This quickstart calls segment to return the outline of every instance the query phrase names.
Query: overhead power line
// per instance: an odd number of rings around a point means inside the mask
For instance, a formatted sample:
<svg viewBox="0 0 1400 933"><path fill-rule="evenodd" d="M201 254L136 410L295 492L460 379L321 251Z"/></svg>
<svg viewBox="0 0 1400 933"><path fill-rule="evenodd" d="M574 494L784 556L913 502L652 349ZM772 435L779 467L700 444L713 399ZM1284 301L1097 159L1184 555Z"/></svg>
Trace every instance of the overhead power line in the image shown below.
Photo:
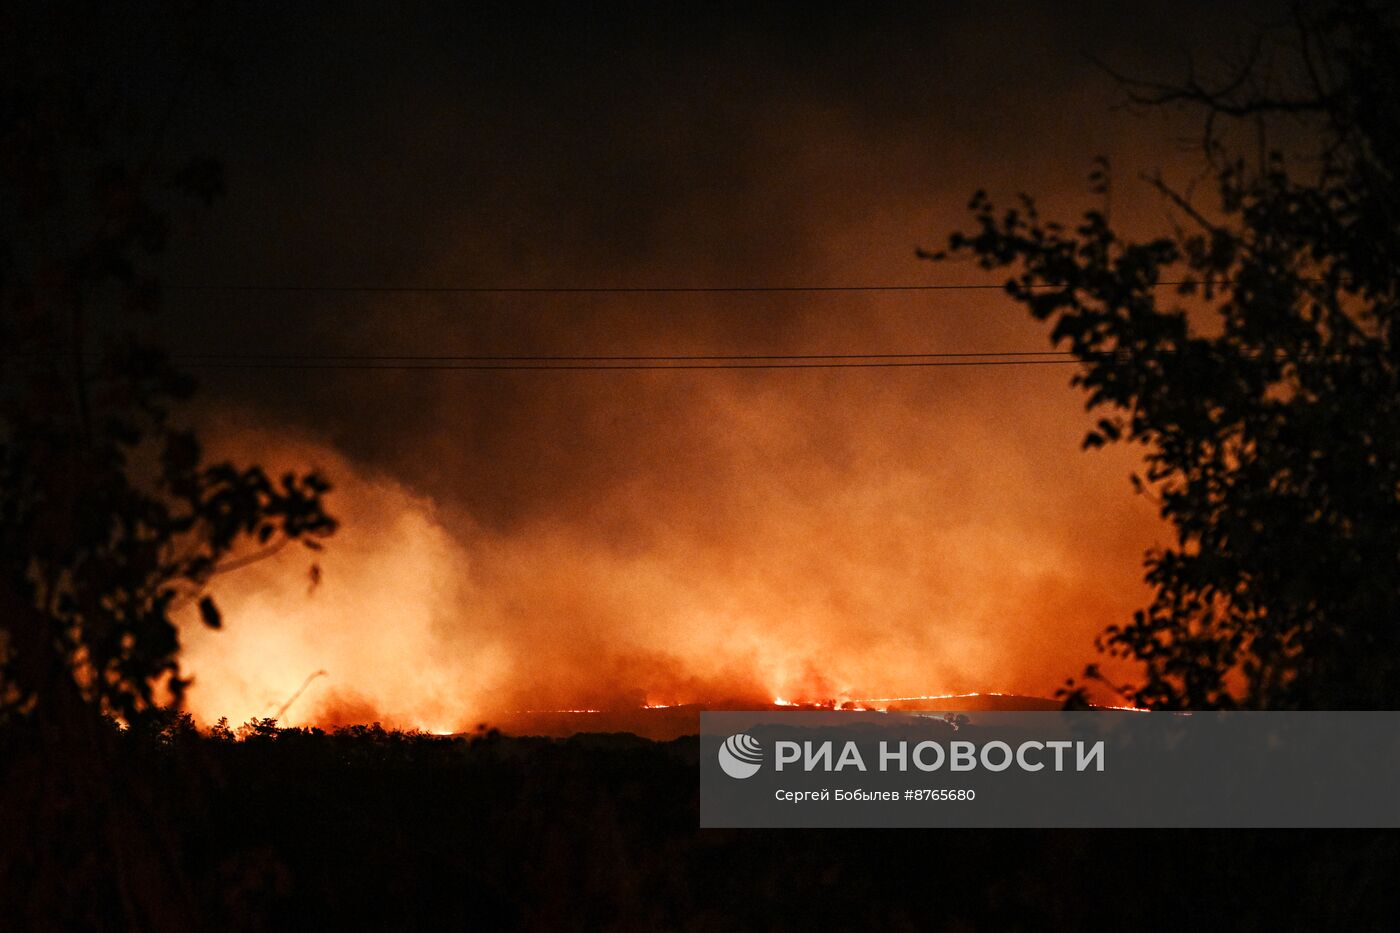
<svg viewBox="0 0 1400 933"><path fill-rule="evenodd" d="M1050 350L1007 350L999 351L961 351L800 354L517 355L240 353L171 353L170 361L185 368L220 370L471 371L666 370L900 368L914 368L1067 365L1091 362L1112 363L1120 359L1120 352L1111 351L1089 354ZM57 350L45 353L1 353L0 357L37 362L63 363L72 359L72 351ZM89 352L82 355L91 359L97 355Z"/></svg>
<svg viewBox="0 0 1400 933"><path fill-rule="evenodd" d="M172 353L172 360L183 362L379 362L388 363L411 362L632 362L710 362L923 359L1073 357L1068 351L963 351L959 352L907 352L806 354L608 355L468 355L374 354L238 353Z"/></svg>
<svg viewBox="0 0 1400 933"><path fill-rule="evenodd" d="M443 371L699 370L774 369L843 369L918 368L1065 365L1080 362L1079 358L1066 351L1013 350L891 353L650 355L440 355L257 353L173 353L169 360L184 368L212 370ZM31 362L61 362L71 359L71 350L37 354L2 354Z"/></svg>
<svg viewBox="0 0 1400 933"><path fill-rule="evenodd" d="M269 361L265 362L247 361L226 362L208 361L189 364L198 369L251 370L452 371L522 371L687 370L899 368L977 367L996 366L1063 365L1078 363L1076 359L924 360L833 360L825 362L802 362L798 361L760 362L661 363L649 362L509 363L416 363L412 364L380 363Z"/></svg>
<svg viewBox="0 0 1400 933"><path fill-rule="evenodd" d="M818 285L812 284L776 285L680 286L667 285L647 286L583 286L407 285L384 286L328 284L226 283L175 283L161 285L165 290L174 291L289 293L372 293L473 294L646 294L881 292L911 292L977 290L1005 290L1005 283L947 283L943 284L883 283L845 285ZM1153 287L1172 287L1188 284L1183 280L1153 282ZM1065 287L1045 284L1030 284L1029 288L1038 289Z"/></svg>
<svg viewBox="0 0 1400 933"><path fill-rule="evenodd" d="M259 353L174 353L168 358L181 368L209 370L366 371L526 371L619 370L869 369L1059 365L1078 363L1078 359L1068 352L1016 350L897 353L646 355L435 355ZM0 355L36 363L45 362L62 364L72 358L71 350L46 353Z"/></svg>
<svg viewBox="0 0 1400 933"><path fill-rule="evenodd" d="M1079 359L1064 351L1019 351L898 352L894 353L651 355L433 355L258 353L173 353L170 361L185 368L232 370L476 370L636 370L910 368L1073 364ZM71 359L71 350L42 354L0 354L30 361L62 362Z"/></svg>

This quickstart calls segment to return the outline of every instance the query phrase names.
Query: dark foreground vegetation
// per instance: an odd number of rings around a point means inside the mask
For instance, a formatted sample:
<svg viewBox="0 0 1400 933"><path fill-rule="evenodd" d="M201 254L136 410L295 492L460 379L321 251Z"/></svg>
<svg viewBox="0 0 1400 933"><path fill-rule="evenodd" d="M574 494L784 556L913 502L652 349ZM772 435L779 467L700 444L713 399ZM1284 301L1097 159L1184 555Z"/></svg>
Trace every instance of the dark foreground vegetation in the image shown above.
<svg viewBox="0 0 1400 933"><path fill-rule="evenodd" d="M218 930L346 929L675 930L803 929L1076 930L1111 925L1125 929L1381 929L1396 912L1400 836L1392 832L734 831L698 830L696 742L692 737L659 744L623 734L579 735L569 739L511 738L492 733L450 738L358 727L332 733L261 726L210 737L181 720L159 732L121 734L117 744L126 775L147 791L113 798L127 813L98 812L79 799L45 821L53 846L6 853L5 916L18 920L35 892L53 887L46 917L26 917L31 928L106 929L118 874L141 875L160 892L149 901L192 913L199 928ZM156 859L125 834L118 848L78 844L69 834L97 834L130 820L143 823L166 848ZM38 818L34 812L5 808L3 839L23 838L17 823ZM11 734L3 758L8 786L14 787L20 765ZM94 852L76 864L59 864L57 852Z"/></svg>

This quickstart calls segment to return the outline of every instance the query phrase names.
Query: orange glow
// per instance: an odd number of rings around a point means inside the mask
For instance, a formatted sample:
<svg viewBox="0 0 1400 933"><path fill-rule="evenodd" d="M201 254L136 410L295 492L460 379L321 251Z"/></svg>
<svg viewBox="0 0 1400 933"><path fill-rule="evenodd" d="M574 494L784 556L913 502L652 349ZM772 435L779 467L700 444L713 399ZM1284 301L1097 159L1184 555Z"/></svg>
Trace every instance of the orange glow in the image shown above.
<svg viewBox="0 0 1400 933"><path fill-rule="evenodd" d="M190 706L201 720L272 715L313 670L326 670L286 712L289 724L368 722L467 730L523 710L637 710L698 704L741 709L802 702L862 707L953 698L992 688L1012 694L1047 697L1094 656L1093 637L1146 602L1140 556L1163 535L1151 501L1133 495L1126 477L1141 466L1133 449L1079 450L1089 419L1064 367L697 373L381 373L323 386L336 411L357 413L328 437L276 423L274 413L227 410L207 434L214 453L264 463L271 471L319 465L336 486L327 503L343 525L321 556L295 549L213 582L227 621L222 633L187 627ZM587 297L529 314L517 303L482 299L467 316L457 308L390 298L350 320L336 338L359 353L481 347L495 353L799 353L1045 349L1045 330L993 291L946 294L668 298ZM928 192L921 143L869 139L827 115L796 111L788 136L823 140L784 168L782 192L793 224L791 252L744 269L698 267L690 250L567 277L642 282L973 280L976 271L914 262L910 246L960 225L969 184ZM446 242L419 274L455 282L457 256L497 249L486 234ZM728 242L727 218L680 212L686 235ZM1080 171L1064 169L1061 205L1083 206ZM1042 170L1002 181L1009 188L1045 186ZM1047 152L1036 165L1081 165L1067 152ZM315 555L323 568L322 583L308 593L307 568ZM1115 213L1132 216L1131 191L1115 189ZM893 166L876 185L871 160ZM865 187L829 183L833 178L871 180ZM1141 216L1158 217L1154 194Z"/></svg>
<svg viewBox="0 0 1400 933"><path fill-rule="evenodd" d="M1131 606L1136 559L1122 558L1116 584L1098 577L1070 539L1085 532L1070 528L1061 542L1014 526L1004 512L981 517L946 500L922 505L929 492L909 475L873 475L859 488L832 487L825 502L786 503L771 478L753 477L771 506L741 519L733 535L710 541L693 535L713 523L710 515L686 537L653 540L640 551L600 547L567 526L542 526L503 536L446 517L435 503L382 476L367 475L328 445L227 427L230 448L259 450L271 467L318 465L336 482L330 503L344 525L320 555L293 548L213 582L228 624L219 633L185 625L185 668L195 676L188 703L200 721L273 716L313 671L325 669L283 715L284 724L334 726L363 722L449 734L508 720L517 713L596 715L613 710L664 710L691 705L738 708L767 705L867 709L970 695L993 677L1010 693L1047 696L1081 662L1094 631ZM839 540L811 542L811 527L844 526ZM321 582L312 588L307 572L313 559L321 565ZM929 682L956 684L954 689L928 693Z"/></svg>
<svg viewBox="0 0 1400 933"><path fill-rule="evenodd" d="M1045 698L1096 657L1093 637L1146 603L1141 554L1166 538L1151 501L1130 492L1139 450L1080 451L1091 418L1066 366L1007 367L716 372L218 371L204 374L215 422L197 421L215 453L280 469L320 465L336 487L327 503L343 525L321 556L322 584L308 594L309 553L295 550L213 582L227 621L219 634L188 626L189 704L200 720L272 715L313 670L326 669L284 715L292 725L365 722L469 730L531 710L644 711L655 720L697 704L733 709L798 704L859 708L949 700L990 690ZM627 165L646 166L636 190L600 188L567 148L511 160L513 181L467 207L448 197L426 214L400 198L363 244L366 255L394 257L382 271L290 265L287 279L460 284L683 286L1000 283L969 262L919 262L915 247L942 248L949 230L968 228L967 196L983 187L1004 205L1020 190L1035 193L1043 216L1069 222L1101 202L1084 179L1098 153L1114 161L1113 222L1126 236L1161 234L1167 205L1136 173L1160 167L1170 181L1190 181L1200 168L1177 140L1199 128L1189 114L1151 122L1113 106L1121 90L1090 67L1021 95L993 94L1018 114L992 120L956 95L910 93L903 118L885 120L854 97L755 85L741 106L710 112L728 132L709 136L705 119L627 136ZM1047 329L996 289L910 293L452 295L349 293L297 313L288 352L327 354L637 355L1046 352ZM455 148L412 143L403 142L433 179L461 178ZM280 262L309 234L331 254L362 255L314 224L268 241ZM969 39L995 63L996 29ZM272 353L266 338L240 342Z"/></svg>

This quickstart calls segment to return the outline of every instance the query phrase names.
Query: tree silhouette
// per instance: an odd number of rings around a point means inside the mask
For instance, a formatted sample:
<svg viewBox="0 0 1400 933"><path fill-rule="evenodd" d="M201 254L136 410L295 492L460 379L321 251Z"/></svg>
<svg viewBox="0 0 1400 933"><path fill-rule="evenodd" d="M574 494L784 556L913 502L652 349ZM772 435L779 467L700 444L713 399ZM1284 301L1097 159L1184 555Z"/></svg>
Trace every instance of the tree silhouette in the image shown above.
<svg viewBox="0 0 1400 933"><path fill-rule="evenodd" d="M321 505L327 483L315 474L269 478L261 468L205 462L196 434L171 420L171 406L188 397L194 387L132 321L156 310L159 283L146 267L164 245L168 223L160 202L173 192L211 200L222 188L217 163L205 158L162 167L152 156L137 163L104 151L103 128L78 85L12 77L4 91L4 124L0 129L9 209L0 245L1 343L4 391L0 401L0 600L6 651L0 674L0 715L37 711L63 691L75 691L102 711L129 719L151 707L157 682L177 701L184 686L176 662L178 643L170 612L181 598L197 598L202 621L218 628L220 611L201 590L235 548L248 540L264 547L295 539L312 546L336 527Z"/></svg>
<svg viewBox="0 0 1400 933"><path fill-rule="evenodd" d="M983 192L972 198L973 230L952 234L947 251L924 256L971 255L984 269L1013 269L1005 289L1083 363L1074 380L1103 417L1083 441L1086 448L1122 441L1144 447L1145 471L1133 484L1157 497L1177 540L1146 555L1147 580L1156 590L1150 605L1100 637L1099 649L1141 665L1141 681L1120 688L1140 706L1163 708L1395 708L1400 702L1400 261L1400 38L1393 12L1345 2L1320 14L1298 13L1286 36L1263 36L1237 72L1215 88L1192 78L1177 86L1121 79L1133 104L1148 107L1195 107L1204 115L1203 148L1217 203L1206 208L1156 175L1149 178L1182 217L1180 228L1146 242L1118 236L1105 209L1088 211L1073 228L1041 219L1031 198L999 211ZM1280 119L1310 144L1239 153L1241 128L1263 140ZM1108 195L1107 164L1090 176L1096 192ZM1069 699L1084 700L1084 686L1070 681ZM1092 664L1085 677L1103 679Z"/></svg>
<svg viewBox="0 0 1400 933"><path fill-rule="evenodd" d="M182 696L175 611L183 603L195 603L203 623L218 628L221 614L204 587L243 548L271 549L293 540L314 547L336 527L322 506L328 484L316 474L269 477L260 467L206 461L195 433L178 424L172 412L194 389L148 335L160 295L153 265L167 238L170 210L185 197L209 202L222 191L218 163L202 157L168 164L161 159L160 125L140 147L122 145L124 102L94 77L83 54L85 8L40 7L7 10L0 48L0 444L0 724L7 751L0 759L1 809L13 817L0 832L0 911L7 927L190 929L187 893L161 817L162 804L116 762L113 722L140 731L169 718Z"/></svg>

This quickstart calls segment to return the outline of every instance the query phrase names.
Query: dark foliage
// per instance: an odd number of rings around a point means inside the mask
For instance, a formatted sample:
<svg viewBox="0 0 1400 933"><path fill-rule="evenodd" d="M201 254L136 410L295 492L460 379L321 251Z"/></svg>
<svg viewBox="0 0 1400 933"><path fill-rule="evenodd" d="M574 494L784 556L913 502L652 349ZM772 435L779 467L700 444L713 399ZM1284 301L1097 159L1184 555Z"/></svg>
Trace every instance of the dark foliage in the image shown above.
<svg viewBox="0 0 1400 933"><path fill-rule="evenodd" d="M1100 648L1141 664L1142 681L1121 689L1140 705L1159 708L1396 708L1400 703L1400 177L1400 30L1392 13L1348 2L1320 15L1302 13L1288 42L1260 41L1276 67L1261 68L1259 50L1220 89L1125 82L1140 106L1194 106L1206 112L1204 151L1218 198L1205 209L1158 178L1151 179L1183 216L1186 227L1147 242L1122 239L1112 228L1107 209L1089 211L1073 229L1041 218L1030 198L1001 211L981 192L971 202L976 228L952 236L949 253L973 256L985 269L1015 268L1005 289L1084 363L1074 381L1104 415L1084 441L1087 448L1119 441L1143 445L1147 471L1133 482L1159 499L1161 515L1175 527L1177 544L1147 554L1147 578L1157 597L1129 623L1108 629ZM1289 153L1262 148L1257 160L1234 155L1222 127L1233 119L1263 135L1280 118L1310 143ZM1108 197L1108 166L1099 165L1091 180Z"/></svg>
<svg viewBox="0 0 1400 933"><path fill-rule="evenodd" d="M260 467L206 461L194 432L180 427L172 412L194 389L150 339L160 293L153 269L167 238L173 206L191 197L208 202L222 187L218 165L207 158L170 162L161 156L161 126L133 135L120 89L94 73L102 46L84 26L84 6L8 5L0 15L0 728L7 730L0 803L7 823L0 835L0 927L41 929L61 916L77 927L190 930L191 905L161 795L118 761L111 730L116 718L138 731L182 695L175 611L191 602L205 624L219 627L221 614L204 587L220 570L293 540L312 546L335 529L321 502L328 484L318 475L269 477Z"/></svg>
<svg viewBox="0 0 1400 933"><path fill-rule="evenodd" d="M375 930L936 930L1235 929L1242 930L1385 929L1400 905L1392 882L1400 841L1393 832L1061 831L698 831L695 739L658 744L628 736L578 736L565 740L500 737L446 738L361 727L330 733L253 725L241 740L209 738L178 722L172 728L122 736L122 758L169 807L201 929L237 931L310 929ZM64 927L94 930L119 928L82 909L90 895L75 890Z"/></svg>
<svg viewBox="0 0 1400 933"><path fill-rule="evenodd" d="M167 167L153 156L134 161L113 145L84 80L34 61L35 51L17 39L7 44L0 96L0 180L4 193L0 236L0 606L0 716L32 713L73 689L99 711L131 720L152 706L157 684L178 701L183 684L176 663L178 642L170 614L181 600L197 599L201 619L218 628L220 613L202 588L242 542L267 547L292 539L312 545L335 528L321 506L327 483L318 475L269 477L259 468L205 462L196 435L172 421L171 409L194 389L146 335L160 295L151 267L165 241L169 191L208 198L217 191L217 174L203 158Z"/></svg>

